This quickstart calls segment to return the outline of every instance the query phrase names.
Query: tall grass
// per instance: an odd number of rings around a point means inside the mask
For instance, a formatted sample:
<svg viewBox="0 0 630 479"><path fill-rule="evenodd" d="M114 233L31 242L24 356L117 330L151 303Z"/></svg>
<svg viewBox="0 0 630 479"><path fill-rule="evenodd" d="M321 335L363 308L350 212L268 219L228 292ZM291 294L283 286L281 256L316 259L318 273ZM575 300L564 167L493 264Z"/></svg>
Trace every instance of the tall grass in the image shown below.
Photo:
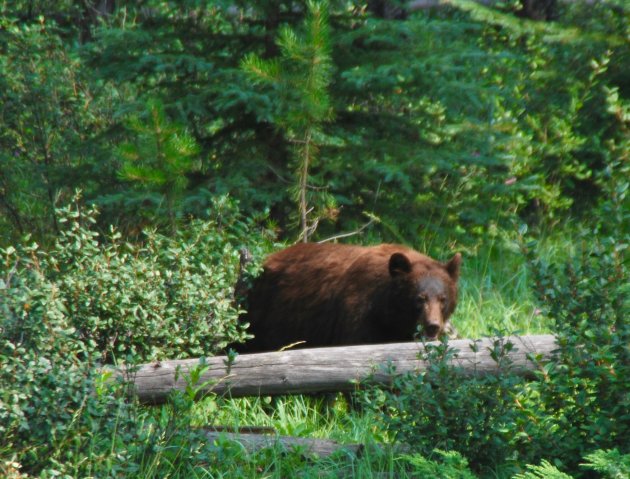
<svg viewBox="0 0 630 479"><path fill-rule="evenodd" d="M531 334L547 332L546 322L540 314L528 285L528 276L523 259L519 256L508 251L498 253L491 251L478 256L467 258L463 264L458 306L452 320L459 332L459 336L465 338L476 338L493 334L497 330L522 334Z"/></svg>
<svg viewBox="0 0 630 479"><path fill-rule="evenodd" d="M506 237L496 239L483 249L472 255L466 256L462 265L462 272L459 285L460 290L458 305L452 321L462 338L476 338L492 335L498 332L506 334L542 334L550 332L550 322L541 312L540 305L536 303L531 287L532 283L525 259L519 248L518 240ZM574 249L570 236L560 237L551 234L539 242L538 253L541 259L553 263L569 256Z"/></svg>

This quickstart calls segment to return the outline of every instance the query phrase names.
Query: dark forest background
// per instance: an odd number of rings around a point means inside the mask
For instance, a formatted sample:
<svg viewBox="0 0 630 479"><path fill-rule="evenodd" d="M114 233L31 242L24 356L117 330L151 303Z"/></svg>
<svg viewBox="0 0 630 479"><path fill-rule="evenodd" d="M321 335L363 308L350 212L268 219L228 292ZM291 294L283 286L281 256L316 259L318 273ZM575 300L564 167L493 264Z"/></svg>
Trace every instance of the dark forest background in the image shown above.
<svg viewBox="0 0 630 479"><path fill-rule="evenodd" d="M79 188L85 203L98 205L100 226L114 225L131 238L149 225L171 232L193 218L203 218L214 198L229 195L245 215L258 218L286 241L314 233L313 240L356 230L367 223L375 238L424 246L474 247L490 235L523 222L549 231L572 220L588 222L603 201L615 195L628 174L628 98L630 93L628 15L624 2L499 2L489 5L459 0L431 9L421 2L331 2L321 20L326 27L315 32L305 21L307 5L296 1L99 1L16 1L2 3L0 21L0 242L6 244L28 233L46 243L60 231L55 207L66 204Z"/></svg>

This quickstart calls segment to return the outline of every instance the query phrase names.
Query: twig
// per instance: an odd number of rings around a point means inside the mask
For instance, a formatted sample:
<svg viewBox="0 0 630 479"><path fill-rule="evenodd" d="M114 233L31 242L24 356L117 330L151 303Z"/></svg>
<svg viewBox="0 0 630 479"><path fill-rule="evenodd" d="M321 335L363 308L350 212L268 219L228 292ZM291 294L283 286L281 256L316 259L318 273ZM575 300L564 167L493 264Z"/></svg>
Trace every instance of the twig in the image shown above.
<svg viewBox="0 0 630 479"><path fill-rule="evenodd" d="M348 237L359 234L375 222L376 222L378 218L372 217L369 221L354 231L340 234L318 241L318 243L323 243L340 239Z"/></svg>

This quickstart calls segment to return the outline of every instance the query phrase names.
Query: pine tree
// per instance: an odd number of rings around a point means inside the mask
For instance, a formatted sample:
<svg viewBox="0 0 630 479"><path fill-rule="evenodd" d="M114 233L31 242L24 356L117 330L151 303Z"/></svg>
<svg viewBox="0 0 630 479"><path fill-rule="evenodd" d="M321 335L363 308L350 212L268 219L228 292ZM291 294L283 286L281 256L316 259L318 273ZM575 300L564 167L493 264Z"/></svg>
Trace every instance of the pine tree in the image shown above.
<svg viewBox="0 0 630 479"><path fill-rule="evenodd" d="M135 116L128 121L128 127L136 136L135 140L120 145L119 152L123 160L123 164L119 174L124 179L142 184L158 192L166 207L170 228L174 232L176 228L176 204L188 183L186 174L199 169L198 158L199 148L193 137L189 135L183 127L170 121L166 115L163 104L158 100L152 99L147 102L147 115Z"/></svg>
<svg viewBox="0 0 630 479"><path fill-rule="evenodd" d="M288 26L281 29L277 41L281 57L272 59L263 59L256 55L249 55L242 61L242 67L255 82L269 85L276 90L279 96L279 110L274 120L275 125L282 130L294 147L294 156L297 173L295 195L298 206L300 227L300 239L306 242L317 227L318 219L313 213L315 208L310 204L313 200L309 194L309 169L317 157L319 141L322 135L322 125L332 119L332 110L328 87L331 81L332 66L327 2L308 2L308 14L304 22L304 31L301 36Z"/></svg>

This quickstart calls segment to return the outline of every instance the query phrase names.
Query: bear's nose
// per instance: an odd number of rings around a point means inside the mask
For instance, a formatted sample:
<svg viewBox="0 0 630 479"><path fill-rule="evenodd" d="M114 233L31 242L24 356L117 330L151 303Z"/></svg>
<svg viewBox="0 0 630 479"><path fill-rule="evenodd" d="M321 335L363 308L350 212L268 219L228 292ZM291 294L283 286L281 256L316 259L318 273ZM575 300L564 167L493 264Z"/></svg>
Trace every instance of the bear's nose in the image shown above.
<svg viewBox="0 0 630 479"><path fill-rule="evenodd" d="M440 331L440 326L436 324L430 324L425 326L425 332L426 336L430 338L433 338L438 337L437 336Z"/></svg>

